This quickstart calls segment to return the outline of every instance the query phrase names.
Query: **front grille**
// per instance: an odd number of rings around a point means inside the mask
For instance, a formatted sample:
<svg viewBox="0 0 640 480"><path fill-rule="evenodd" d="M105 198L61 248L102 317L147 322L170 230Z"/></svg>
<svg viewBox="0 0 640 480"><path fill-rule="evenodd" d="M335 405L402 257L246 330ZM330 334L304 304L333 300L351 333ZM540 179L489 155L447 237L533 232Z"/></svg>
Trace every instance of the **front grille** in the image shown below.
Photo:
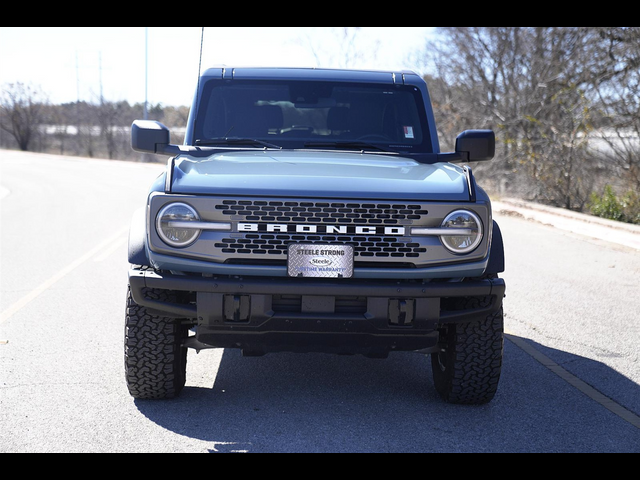
<svg viewBox="0 0 640 480"><path fill-rule="evenodd" d="M387 275L380 270L398 270L390 275L402 276L401 270L421 269L449 264L480 261L486 257L490 238L489 234L476 252L463 258L448 251L437 236L412 235L413 228L439 228L446 217L458 208L472 208L486 224L491 218L486 205L482 203L462 206L452 202L438 202L415 199L411 200L361 199L283 198L224 196L154 195L149 219L155 220L162 209L170 203L187 203L200 213L201 222L231 226L224 229L203 230L197 242L184 249L178 249L167 246L152 228L150 239L151 252L214 264L238 265L242 267L228 271L249 272L260 272L259 267L269 267L272 273L282 274L287 264L289 250L292 244L319 245L348 245L354 248L355 267L369 275Z"/></svg>
<svg viewBox="0 0 640 480"><path fill-rule="evenodd" d="M414 268L418 264L423 264L427 248L426 242L409 237L409 228L414 225L422 225L429 214L427 206L413 203L301 200L288 200L250 199L238 198L223 200L215 205L216 221L230 221L236 228L233 232L218 236L214 244L216 254L224 258L226 263L253 261L257 263L286 264L289 246L302 243L353 246L357 266L374 266L378 263L393 264L401 268ZM356 228L374 228L378 233L368 235L358 234ZM268 231L267 225L288 226L290 231ZM238 230L240 224L252 226L257 231L245 232ZM313 228L313 232L304 232L303 226ZM337 228L344 230L338 233Z"/></svg>
<svg viewBox="0 0 640 480"><path fill-rule="evenodd" d="M339 203L328 202L268 201L255 201L227 200L216 206L217 210L237 221L258 222L276 222L298 224L311 223L315 224L368 225L397 225L410 224L414 221L419 220L429 212L419 205L407 204Z"/></svg>
<svg viewBox="0 0 640 480"><path fill-rule="evenodd" d="M244 254L279 256L287 256L289 244L312 243L350 245L354 247L356 257L364 258L385 258L404 259L419 258L420 254L428 252L418 243L408 242L404 239L389 237L370 237L298 235L247 234L241 239L227 238L216 244L216 248L220 248L225 255Z"/></svg>

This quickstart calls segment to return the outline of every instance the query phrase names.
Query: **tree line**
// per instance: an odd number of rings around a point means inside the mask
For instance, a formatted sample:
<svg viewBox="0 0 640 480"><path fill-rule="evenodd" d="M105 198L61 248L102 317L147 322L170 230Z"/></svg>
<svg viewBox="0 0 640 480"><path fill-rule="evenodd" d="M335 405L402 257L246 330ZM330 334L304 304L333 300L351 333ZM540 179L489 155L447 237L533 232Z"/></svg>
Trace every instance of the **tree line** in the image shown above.
<svg viewBox="0 0 640 480"><path fill-rule="evenodd" d="M612 192L616 192L618 216L640 224L640 27L437 27L437 36L428 44L424 58L443 140L455 139L455 133L470 128L495 129L499 143L497 160L489 164L478 166L478 172L499 194L516 196L575 210L602 210L598 202L611 201Z"/></svg>
<svg viewBox="0 0 640 480"><path fill-rule="evenodd" d="M112 102L103 99L94 103L84 101L54 105L47 101L46 95L40 88L20 83L3 85L0 100L0 148L9 148L32 151L97 158L128 160L140 160L140 156L131 150L130 126L134 120L144 117L144 104L140 103L132 105L125 101ZM174 141L181 142L180 135L187 123L189 112L189 107L174 107L157 104L148 106L149 119L163 122L173 130Z"/></svg>

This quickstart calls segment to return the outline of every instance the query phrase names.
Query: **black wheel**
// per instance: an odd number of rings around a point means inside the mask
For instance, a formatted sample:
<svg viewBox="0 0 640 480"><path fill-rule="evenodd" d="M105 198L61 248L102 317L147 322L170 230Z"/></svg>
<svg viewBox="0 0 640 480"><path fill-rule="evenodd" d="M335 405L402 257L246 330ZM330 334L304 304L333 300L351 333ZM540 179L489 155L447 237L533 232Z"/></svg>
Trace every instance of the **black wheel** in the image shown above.
<svg viewBox="0 0 640 480"><path fill-rule="evenodd" d="M435 386L438 392L447 403L462 405L482 405L490 403L497 393L502 370L504 346L504 318L503 309L479 322L449 325L441 330L441 339L445 347L443 352L432 355L432 364ZM464 299L465 304L462 309L479 307L483 299Z"/></svg>
<svg viewBox="0 0 640 480"><path fill-rule="evenodd" d="M182 347L183 341L188 335L188 328L179 321L154 315L134 302L129 288L127 299L125 338L125 368L127 385L131 396L140 400L155 400L172 399L178 397L184 388L186 381L187 349ZM163 301L175 302L170 293L161 291L146 291L147 295Z"/></svg>

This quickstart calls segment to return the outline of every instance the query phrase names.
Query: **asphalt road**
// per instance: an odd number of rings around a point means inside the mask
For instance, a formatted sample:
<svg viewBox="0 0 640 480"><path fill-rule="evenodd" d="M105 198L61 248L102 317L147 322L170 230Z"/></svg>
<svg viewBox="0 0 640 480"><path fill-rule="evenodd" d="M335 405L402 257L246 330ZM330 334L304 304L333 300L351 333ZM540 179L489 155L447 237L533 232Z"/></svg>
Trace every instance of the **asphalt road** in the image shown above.
<svg viewBox="0 0 640 480"><path fill-rule="evenodd" d="M259 359L245 359L233 351L190 352L187 389L179 400L168 402L135 402L127 393L123 377L123 321L126 284L126 234L132 213L144 204L147 188L163 167L117 162L93 161L0 151L1 250L0 269L0 452L572 452L640 452L640 370L638 359L640 340L640 252L507 215L498 215L508 247L507 343L503 378L496 402L484 407L456 407L442 404L432 386L429 360L416 354L398 354L385 361L322 355L274 355Z"/></svg>

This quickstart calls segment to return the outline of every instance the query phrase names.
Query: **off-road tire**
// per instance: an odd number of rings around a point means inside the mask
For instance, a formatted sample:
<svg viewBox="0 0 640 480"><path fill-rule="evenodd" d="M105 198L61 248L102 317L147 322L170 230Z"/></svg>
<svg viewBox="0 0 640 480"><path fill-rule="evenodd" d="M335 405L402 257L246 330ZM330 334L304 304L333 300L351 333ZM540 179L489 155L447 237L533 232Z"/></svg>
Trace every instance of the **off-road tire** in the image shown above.
<svg viewBox="0 0 640 480"><path fill-rule="evenodd" d="M497 393L502 370L504 346L504 314L502 309L495 314L475 323L446 325L441 331L441 340L445 348L444 352L432 355L432 365L435 387L445 402L461 405L483 405L492 402ZM460 309L480 308L489 300L473 298L461 300Z"/></svg>
<svg viewBox="0 0 640 480"><path fill-rule="evenodd" d="M179 396L184 388L186 381L187 351L182 345L188 334L188 327L183 326L180 321L159 316L136 304L129 289L127 299L125 338L125 370L127 385L131 396L139 400L158 400L173 399ZM148 290L144 294L160 301L175 302L170 292Z"/></svg>

